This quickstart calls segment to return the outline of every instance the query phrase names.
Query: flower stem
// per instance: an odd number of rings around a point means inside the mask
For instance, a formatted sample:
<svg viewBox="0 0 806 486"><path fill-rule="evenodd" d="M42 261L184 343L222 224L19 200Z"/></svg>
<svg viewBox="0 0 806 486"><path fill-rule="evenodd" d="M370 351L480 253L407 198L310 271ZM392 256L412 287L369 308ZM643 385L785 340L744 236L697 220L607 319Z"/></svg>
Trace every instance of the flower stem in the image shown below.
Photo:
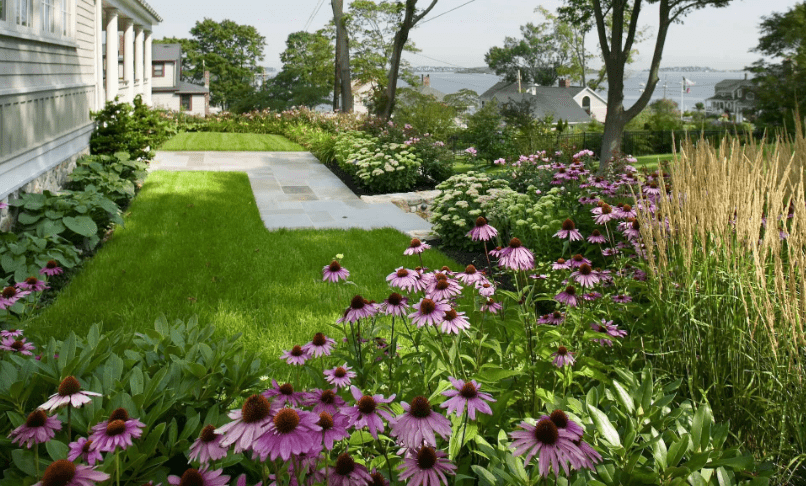
<svg viewBox="0 0 806 486"><path fill-rule="evenodd" d="M69 402L68 404L67 411L68 418L67 422L68 428L68 443L72 442L71 425L71 414L72 406Z"/></svg>
<svg viewBox="0 0 806 486"><path fill-rule="evenodd" d="M35 454L35 464L36 476L37 482L38 482L40 478L39 469L39 443L36 443L34 452Z"/></svg>
<svg viewBox="0 0 806 486"><path fill-rule="evenodd" d="M120 465L119 454L119 450L116 450L115 456L116 468L116 480L117 486L120 486Z"/></svg>

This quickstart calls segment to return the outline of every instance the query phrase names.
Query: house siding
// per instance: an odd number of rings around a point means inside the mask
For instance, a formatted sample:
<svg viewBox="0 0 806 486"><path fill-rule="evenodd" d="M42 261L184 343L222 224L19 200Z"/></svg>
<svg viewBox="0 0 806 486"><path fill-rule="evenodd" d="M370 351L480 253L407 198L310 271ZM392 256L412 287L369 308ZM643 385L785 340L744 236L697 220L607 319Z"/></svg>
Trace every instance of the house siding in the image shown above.
<svg viewBox="0 0 806 486"><path fill-rule="evenodd" d="M175 74L175 70L174 63L169 61L164 61L164 77L152 77L152 90L155 88L167 87L171 87L175 85L174 78ZM156 64L159 63L155 61L151 64Z"/></svg>
<svg viewBox="0 0 806 486"><path fill-rule="evenodd" d="M181 99L179 94L162 92L163 93L155 92L152 95L152 101L155 108L160 108L175 111L180 111L180 103ZM191 101L191 110L183 112L188 114L200 116L205 116L205 98L203 94L199 95L193 94Z"/></svg>

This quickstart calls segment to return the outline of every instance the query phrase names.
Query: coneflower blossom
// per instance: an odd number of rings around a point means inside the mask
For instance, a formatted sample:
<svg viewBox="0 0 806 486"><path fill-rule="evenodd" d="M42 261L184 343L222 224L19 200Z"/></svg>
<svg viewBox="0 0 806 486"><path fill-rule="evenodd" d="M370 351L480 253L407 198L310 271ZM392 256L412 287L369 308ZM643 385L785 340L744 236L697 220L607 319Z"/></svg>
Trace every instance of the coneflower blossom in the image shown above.
<svg viewBox="0 0 806 486"><path fill-rule="evenodd" d="M488 224L488 221L483 217L478 217L473 228L467 234L471 239L473 241L488 241L496 237L498 233L496 229Z"/></svg>
<svg viewBox="0 0 806 486"><path fill-rule="evenodd" d="M589 264L583 263L577 270L571 274L571 278L573 278L583 287L591 287L598 283L600 279L593 271L593 270Z"/></svg>
<svg viewBox="0 0 806 486"><path fill-rule="evenodd" d="M300 366L305 364L305 363L310 357L303 349L301 345L296 345L290 350L284 351L280 358L285 360L287 364Z"/></svg>
<svg viewBox="0 0 806 486"><path fill-rule="evenodd" d="M404 252L404 255L409 255L420 254L425 250L431 248L429 244L425 243L418 239L415 238L411 240L410 245Z"/></svg>
<svg viewBox="0 0 806 486"><path fill-rule="evenodd" d="M562 224L561 230L560 230L552 236L558 238L565 239L569 239L569 241L579 241L583 239L583 237L579 231L575 229L575 223L570 219L566 219Z"/></svg>
<svg viewBox="0 0 806 486"><path fill-rule="evenodd" d="M31 293L30 291L24 290L19 289L12 286L4 287L0 294L0 308L8 308L14 305L18 301Z"/></svg>
<svg viewBox="0 0 806 486"><path fill-rule="evenodd" d="M629 295L625 294L619 294L612 296L612 298L613 302L618 303L628 303L632 301L632 299Z"/></svg>
<svg viewBox="0 0 806 486"><path fill-rule="evenodd" d="M479 291L479 296L490 298L495 292L495 287L488 281L481 282L481 281L475 284L476 289Z"/></svg>
<svg viewBox="0 0 806 486"><path fill-rule="evenodd" d="M389 315L401 317L405 317L408 313L410 308L408 304L408 298L393 292L384 301L381 306L381 310L385 315Z"/></svg>
<svg viewBox="0 0 806 486"><path fill-rule="evenodd" d="M0 339L0 350L19 353L23 355L31 356L35 346L29 342L24 338L17 340L11 336L6 338Z"/></svg>
<svg viewBox="0 0 806 486"><path fill-rule="evenodd" d="M587 239L588 242L594 244L603 244L607 242L606 238L598 231L600 230L593 230L591 234Z"/></svg>
<svg viewBox="0 0 806 486"><path fill-rule="evenodd" d="M491 395L479 391L481 386L474 379L466 383L464 380L447 377L455 389L442 392L442 395L450 398L439 406L445 408L448 414L453 413L460 417L464 412L466 406L468 416L471 420L475 420L475 413L478 411L485 414L492 415L492 410L486 402L495 402Z"/></svg>
<svg viewBox="0 0 806 486"><path fill-rule="evenodd" d="M323 281L337 282L341 279L346 281L346 280L350 273L346 268L342 267L340 263L336 260L333 260L330 264L323 267Z"/></svg>
<svg viewBox="0 0 806 486"><path fill-rule="evenodd" d="M620 219L634 218L637 217L637 212L628 204L624 204L622 205L618 205L614 212L616 217Z"/></svg>
<svg viewBox="0 0 806 486"><path fill-rule="evenodd" d="M419 278L419 274L416 272L399 266L395 271L388 275L386 279L392 287L395 287L407 292L417 291L417 285Z"/></svg>
<svg viewBox="0 0 806 486"><path fill-rule="evenodd" d="M590 325L593 331L603 333L607 336L611 337L620 338L626 337L627 333L625 330L619 330L617 326L613 324L613 321L606 321L602 318L601 324L595 323L591 323ZM612 346L613 344L612 340L605 337L592 340L598 343L602 346Z"/></svg>
<svg viewBox="0 0 806 486"><path fill-rule="evenodd" d="M62 274L63 270L58 264L55 260L49 260L44 267L40 270L40 274L45 275L52 276Z"/></svg>
<svg viewBox="0 0 806 486"><path fill-rule="evenodd" d="M300 406L304 398L304 392L295 392L292 384L288 383L281 385L275 380L272 380L272 387L263 392L262 394L265 398L275 400L274 404L279 407L287 405L296 406Z"/></svg>
<svg viewBox="0 0 806 486"><path fill-rule="evenodd" d="M331 353L335 344L335 340L326 336L322 333L316 333L311 341L302 347L302 350L311 357L329 356Z"/></svg>
<svg viewBox="0 0 806 486"><path fill-rule="evenodd" d="M189 459L198 461L201 465L224 458L228 454L228 449L222 446L221 443L223 436L215 432L215 426L211 425L205 425L196 441L191 445L190 450Z"/></svg>
<svg viewBox="0 0 806 486"><path fill-rule="evenodd" d="M661 192L658 186L658 182L653 181L648 184L644 186L642 190L644 194L651 196L659 196Z"/></svg>
<svg viewBox="0 0 806 486"><path fill-rule="evenodd" d="M442 322L440 324L441 332L448 334L459 334L461 330L465 330L470 327L470 323L466 317L465 312L458 312L454 309L445 312Z"/></svg>
<svg viewBox="0 0 806 486"><path fill-rule="evenodd" d="M205 466L199 469L190 469L186 470L181 477L172 475L167 478L170 485L183 486L187 485L200 486L227 486L230 476L223 474L223 469L215 470L209 470Z"/></svg>
<svg viewBox="0 0 806 486"><path fill-rule="evenodd" d="M553 364L559 368L561 368L567 365L573 365L575 361L573 357L573 353L568 350L565 346L559 346L556 352L552 354L553 360Z"/></svg>
<svg viewBox="0 0 806 486"><path fill-rule="evenodd" d="M448 485L448 480L446 475L454 475L456 466L449 462L445 453L437 450L429 446L423 446L417 449L410 449L403 462L398 468L404 471L399 474L399 480L407 480L406 486L439 486L443 484Z"/></svg>
<svg viewBox="0 0 806 486"><path fill-rule="evenodd" d="M569 464L576 469L581 468L585 462L583 454L573 442L574 438L568 431L559 429L549 418L544 418L538 421L536 425L532 425L524 421L519 426L522 430L515 431L510 434L514 440L512 444L515 456L526 455L524 462L528 463L534 455L538 455L539 473L546 478L552 470L557 477L561 466L567 476L570 472Z"/></svg>
<svg viewBox="0 0 806 486"><path fill-rule="evenodd" d="M573 442L579 449L583 453L584 461L581 467L576 469L586 468L592 470L595 468L595 464L601 462L602 458L600 454L587 443L580 439Z"/></svg>
<svg viewBox="0 0 806 486"><path fill-rule="evenodd" d="M556 262L552 263L552 269L555 270L561 270L570 269L571 267L571 262L566 260L562 258L559 258Z"/></svg>
<svg viewBox="0 0 806 486"><path fill-rule="evenodd" d="M592 262L580 254L574 254L569 261L572 268L579 268L581 265L586 264L591 265Z"/></svg>
<svg viewBox="0 0 806 486"><path fill-rule="evenodd" d="M366 467L360 464L356 463L348 453L343 453L338 456L334 466L330 467L327 477L329 478L329 486L364 486L370 483L372 479ZM325 475L324 469L320 474L323 483Z"/></svg>
<svg viewBox="0 0 806 486"><path fill-rule="evenodd" d="M327 382L332 384L337 388L345 388L351 385L351 378L356 377L356 374L346 363L342 366L323 371Z"/></svg>
<svg viewBox="0 0 806 486"><path fill-rule="evenodd" d="M72 376L68 376L59 384L58 392L50 397L40 408L50 411L55 410L63 406L70 405L74 408L78 408L90 402L92 397L98 397L103 396L99 393L84 391L81 390L81 386L77 379Z"/></svg>
<svg viewBox="0 0 806 486"><path fill-rule="evenodd" d="M322 430L317 423L319 416L310 412L288 408L282 408L276 412L265 433L260 436L254 444L253 449L260 457L263 462L268 458L274 461L278 458L288 462L292 455L296 456L311 451L319 442L318 437Z"/></svg>
<svg viewBox="0 0 806 486"><path fill-rule="evenodd" d="M51 463L45 470L42 476L42 480L34 484L34 486L93 486L98 482L103 482L109 479L109 475L100 471L96 471L94 466L77 465L69 460L62 459Z"/></svg>
<svg viewBox="0 0 806 486"><path fill-rule="evenodd" d="M451 422L442 415L433 411L427 398L420 396L413 399L411 403L400 402L405 412L390 422L392 435L396 437L401 444L408 448L414 448L424 443L436 447L436 433L447 441L451 434Z"/></svg>
<svg viewBox="0 0 806 486"><path fill-rule="evenodd" d="M251 450L255 440L265 432L273 417L272 405L267 398L262 395L251 395L244 403L241 409L230 411L228 415L232 421L218 428L214 432L224 436L220 443L222 447L229 447L234 444L234 450L236 454L244 451Z"/></svg>
<svg viewBox="0 0 806 486"><path fill-rule="evenodd" d="M98 424L93 427L89 440L93 440L93 447L102 452L113 452L119 448L124 450L133 444L132 439L141 437L145 424L136 419L130 419L127 411L123 408L118 408L111 413L109 419Z"/></svg>
<svg viewBox="0 0 806 486"><path fill-rule="evenodd" d="M61 430L62 424L56 416L48 416L44 410L38 409L29 414L24 423L12 431L8 437L12 439L12 444L16 443L29 449L34 445L44 443L50 441L55 436L55 432Z"/></svg>
<svg viewBox="0 0 806 486"><path fill-rule="evenodd" d="M592 301L602 297L602 294L594 291L595 292L590 292L583 294L582 298L587 301Z"/></svg>
<svg viewBox="0 0 806 486"><path fill-rule="evenodd" d="M426 290L426 296L435 301L443 301L448 300L460 294L461 294L462 288L460 284L453 280L447 279L437 279Z"/></svg>
<svg viewBox="0 0 806 486"><path fill-rule="evenodd" d="M628 224L623 228L623 233L628 240L636 240L640 238L640 224L638 220L634 218L630 218L627 220Z"/></svg>
<svg viewBox="0 0 806 486"><path fill-rule="evenodd" d="M335 390L327 389L315 389L305 393L305 400L302 404L307 407L313 407L312 411L317 414L324 411L329 413L330 415L334 415L338 413L339 409L346 405L345 401L339 396L337 395Z"/></svg>
<svg viewBox="0 0 806 486"><path fill-rule="evenodd" d="M591 210L591 211L594 216L594 222L599 225L603 225L613 219L615 216L613 213L612 207L607 204L602 203L602 205Z"/></svg>
<svg viewBox="0 0 806 486"><path fill-rule="evenodd" d="M530 270L534 268L534 257L533 253L522 245L521 241L517 238L512 238L508 247L503 249L500 256L499 265L516 271L521 270Z"/></svg>
<svg viewBox="0 0 806 486"><path fill-rule="evenodd" d="M381 395L364 395L357 387L351 386L351 394L357 403L352 407L343 409L342 413L348 417L353 427L357 430L367 428L372 436L377 440L377 434L384 431L383 419L389 421L393 421L393 416L387 404L393 401L396 395L392 395L386 399Z"/></svg>
<svg viewBox="0 0 806 486"><path fill-rule="evenodd" d="M502 305L494 300L492 299L487 299L480 307L481 312L489 312L495 314L502 309Z"/></svg>
<svg viewBox="0 0 806 486"><path fill-rule="evenodd" d="M41 292L49 287L45 281L42 281L33 276L27 278L23 281L16 284L19 289L29 291Z"/></svg>
<svg viewBox="0 0 806 486"><path fill-rule="evenodd" d="M565 412L556 408L550 415L544 415L540 417L541 420L547 418L551 420L560 431L564 430L572 441L581 439L584 433L584 429L578 424L569 418Z"/></svg>
<svg viewBox="0 0 806 486"><path fill-rule="evenodd" d="M424 298L412 306L417 311L409 315L411 322L419 327L430 325L434 326L439 324L443 320L445 312L452 308L448 303L441 301L435 301L429 298Z"/></svg>
<svg viewBox="0 0 806 486"><path fill-rule="evenodd" d="M578 300L576 296L576 290L574 286L567 286L565 290L555 296L555 300L566 305L570 307L576 307L578 304Z"/></svg>
<svg viewBox="0 0 806 486"><path fill-rule="evenodd" d="M344 414L332 414L326 411L322 411L318 413L318 419L317 424L322 430L321 434L324 448L329 451L333 449L334 442L342 440L350 437L350 433L346 431L349 425L349 419Z"/></svg>
<svg viewBox="0 0 806 486"><path fill-rule="evenodd" d="M478 271L474 265L468 265L464 272L457 273L456 278L462 282L467 285L475 284L478 282L483 282L487 280L483 273Z"/></svg>
<svg viewBox="0 0 806 486"><path fill-rule="evenodd" d="M544 324L559 325L563 323L565 319L565 314L559 311L553 311L552 313L542 316L538 319L538 323Z"/></svg>
<svg viewBox="0 0 806 486"><path fill-rule="evenodd" d="M345 311L342 318L338 319L337 323L348 322L355 322L362 319L371 317L377 313L377 308L368 301L359 295L355 295L351 301L350 306Z"/></svg>
<svg viewBox="0 0 806 486"><path fill-rule="evenodd" d="M72 442L68 445L69 449L67 460L74 461L80 457L81 460L92 466L97 462L102 462L103 460L101 453L92 447L93 442L81 436L77 441Z"/></svg>
<svg viewBox="0 0 806 486"><path fill-rule="evenodd" d="M0 330L0 338L17 338L22 336L23 334L23 330L21 329L11 329L7 330Z"/></svg>
<svg viewBox="0 0 806 486"><path fill-rule="evenodd" d="M374 467L370 473L372 480L368 484L368 486L389 486L389 482L386 479L381 472L377 471Z"/></svg>

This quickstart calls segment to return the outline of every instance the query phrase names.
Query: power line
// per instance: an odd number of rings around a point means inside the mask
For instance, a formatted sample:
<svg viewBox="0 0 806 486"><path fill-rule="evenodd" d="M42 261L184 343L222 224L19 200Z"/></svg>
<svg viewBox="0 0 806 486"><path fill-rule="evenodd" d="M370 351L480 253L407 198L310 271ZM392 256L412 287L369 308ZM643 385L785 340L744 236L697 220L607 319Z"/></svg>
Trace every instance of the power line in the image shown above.
<svg viewBox="0 0 806 486"><path fill-rule="evenodd" d="M311 23L314 18L318 13L322 6L323 6L324 0L319 0L318 4L315 7L308 19L305 25L304 29L307 33L307 31Z"/></svg>
<svg viewBox="0 0 806 486"><path fill-rule="evenodd" d="M452 63L434 58L418 53L409 53L419 56L427 58L431 60L439 62L463 69L467 69L466 67L457 65Z"/></svg>
<svg viewBox="0 0 806 486"><path fill-rule="evenodd" d="M466 5L474 2L476 0L471 0L467 2L454 8L435 16L423 21L420 22L416 25L420 25L428 22L444 15L460 8Z"/></svg>

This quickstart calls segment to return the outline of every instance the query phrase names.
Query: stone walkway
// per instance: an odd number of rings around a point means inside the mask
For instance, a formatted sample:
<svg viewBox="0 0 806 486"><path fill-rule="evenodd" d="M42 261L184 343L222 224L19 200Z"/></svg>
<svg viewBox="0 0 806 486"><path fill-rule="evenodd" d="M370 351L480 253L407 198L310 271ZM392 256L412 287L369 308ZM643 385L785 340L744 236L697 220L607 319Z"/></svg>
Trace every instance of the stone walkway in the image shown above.
<svg viewBox="0 0 806 486"><path fill-rule="evenodd" d="M352 228L369 229L392 227L413 236L423 236L431 232L431 224L415 214L408 213L391 203L368 204L360 199L327 168L308 152L157 152L148 170L187 171L234 171L247 173L262 220L269 230L284 228Z"/></svg>

